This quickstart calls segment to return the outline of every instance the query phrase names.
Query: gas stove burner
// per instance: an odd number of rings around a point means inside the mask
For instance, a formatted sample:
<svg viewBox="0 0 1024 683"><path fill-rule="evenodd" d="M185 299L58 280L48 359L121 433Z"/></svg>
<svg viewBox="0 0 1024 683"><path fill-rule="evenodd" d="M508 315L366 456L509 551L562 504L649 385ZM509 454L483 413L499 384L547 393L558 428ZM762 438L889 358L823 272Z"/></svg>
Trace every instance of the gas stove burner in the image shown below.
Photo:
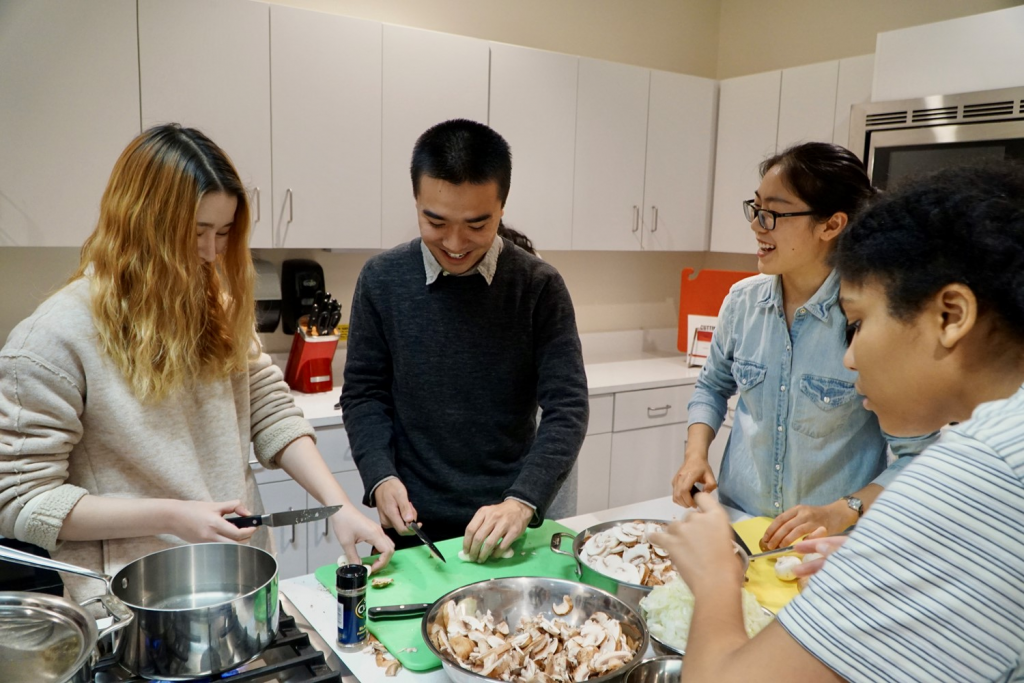
<svg viewBox="0 0 1024 683"><path fill-rule="evenodd" d="M281 607L278 631L273 641L257 659L229 672L217 676L193 679L193 683L215 683L219 681L234 683L269 683L273 681L304 681L310 683L341 683L343 679L341 671L333 671L326 662L325 654L311 644L309 635L298 628L294 617L290 616ZM146 679L132 676L118 667L95 675L94 683L154 683Z"/></svg>

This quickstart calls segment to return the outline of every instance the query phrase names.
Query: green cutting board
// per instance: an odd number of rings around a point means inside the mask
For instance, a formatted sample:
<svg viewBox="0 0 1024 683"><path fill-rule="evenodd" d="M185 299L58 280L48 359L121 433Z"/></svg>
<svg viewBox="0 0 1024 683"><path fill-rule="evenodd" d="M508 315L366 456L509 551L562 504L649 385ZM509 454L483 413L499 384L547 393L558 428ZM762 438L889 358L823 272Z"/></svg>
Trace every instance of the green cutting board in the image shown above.
<svg viewBox="0 0 1024 683"><path fill-rule="evenodd" d="M387 567L370 578L387 577L395 579L391 585L377 589L367 587L366 608L389 605L432 602L455 588L493 578L519 576L540 576L576 580L574 558L556 554L549 549L553 533L562 532L574 537L577 532L553 521L545 521L539 528L530 529L512 545L516 555L506 560L490 560L483 564L464 562L457 558L463 542L461 537L439 542L435 544L448 562L444 564L431 556L425 545L396 551ZM421 637L421 617L367 621L368 630L409 670L422 671L440 667L440 661L430 651ZM336 563L318 568L315 572L315 578L335 595ZM407 648L415 648L416 652L402 651ZM570 544L566 540L565 549L570 551Z"/></svg>

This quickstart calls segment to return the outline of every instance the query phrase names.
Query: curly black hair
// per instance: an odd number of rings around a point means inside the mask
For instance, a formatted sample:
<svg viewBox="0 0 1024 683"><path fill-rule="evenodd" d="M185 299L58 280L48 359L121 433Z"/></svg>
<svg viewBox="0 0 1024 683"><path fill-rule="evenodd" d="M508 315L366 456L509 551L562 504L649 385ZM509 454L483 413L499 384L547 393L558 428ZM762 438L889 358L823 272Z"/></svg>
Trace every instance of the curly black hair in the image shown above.
<svg viewBox="0 0 1024 683"><path fill-rule="evenodd" d="M873 202L841 235L831 260L843 280L859 284L875 278L886 290L891 315L905 321L919 313L927 300L951 282L969 286L979 302L979 313L994 315L1013 339L1024 342L1024 166L1005 161L1000 163L954 167L908 180Z"/></svg>

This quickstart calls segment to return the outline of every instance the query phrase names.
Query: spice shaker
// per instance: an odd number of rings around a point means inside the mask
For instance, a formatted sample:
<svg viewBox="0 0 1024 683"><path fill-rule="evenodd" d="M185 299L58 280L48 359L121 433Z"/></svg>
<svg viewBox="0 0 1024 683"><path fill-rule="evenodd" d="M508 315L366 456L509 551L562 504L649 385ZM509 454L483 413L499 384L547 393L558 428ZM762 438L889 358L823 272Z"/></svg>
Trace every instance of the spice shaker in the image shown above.
<svg viewBox="0 0 1024 683"><path fill-rule="evenodd" d="M338 644L344 646L353 646L361 644L368 636L365 623L366 611L365 597L368 572L362 564L350 564L338 567L336 574Z"/></svg>

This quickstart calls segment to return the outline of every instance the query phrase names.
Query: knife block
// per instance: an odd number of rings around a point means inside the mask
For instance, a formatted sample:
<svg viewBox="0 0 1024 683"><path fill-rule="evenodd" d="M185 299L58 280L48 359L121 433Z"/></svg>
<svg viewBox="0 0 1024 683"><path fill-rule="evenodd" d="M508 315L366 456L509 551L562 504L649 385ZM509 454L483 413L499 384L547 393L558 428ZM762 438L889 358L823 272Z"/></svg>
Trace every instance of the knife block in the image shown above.
<svg viewBox="0 0 1024 683"><path fill-rule="evenodd" d="M300 321L298 328L295 332L285 371L285 380L291 389L305 393L317 393L331 391L333 387L332 362L340 337L336 335L328 335L312 336L307 333L304 321Z"/></svg>

